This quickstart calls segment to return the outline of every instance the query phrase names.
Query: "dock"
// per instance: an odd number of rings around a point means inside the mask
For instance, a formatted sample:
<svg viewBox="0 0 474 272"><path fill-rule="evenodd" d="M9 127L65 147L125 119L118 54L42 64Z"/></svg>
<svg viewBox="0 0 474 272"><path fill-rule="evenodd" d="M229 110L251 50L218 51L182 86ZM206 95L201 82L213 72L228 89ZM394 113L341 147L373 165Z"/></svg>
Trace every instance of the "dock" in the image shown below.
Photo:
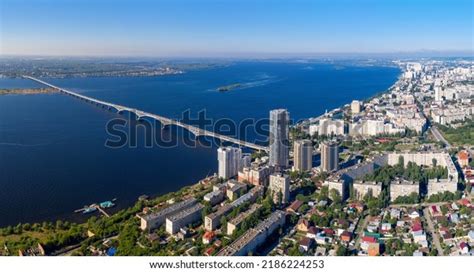
<svg viewBox="0 0 474 272"><path fill-rule="evenodd" d="M96 205L97 210L103 214L104 216L109 217L111 216L103 209L98 205Z"/></svg>
<svg viewBox="0 0 474 272"><path fill-rule="evenodd" d="M98 211L107 217L111 217L110 216L105 210L106 208L110 208L114 206L115 206L116 197L110 201L106 201L102 202L99 204L94 203L92 204L79 209L74 210L74 213L84 213L84 214L93 212Z"/></svg>

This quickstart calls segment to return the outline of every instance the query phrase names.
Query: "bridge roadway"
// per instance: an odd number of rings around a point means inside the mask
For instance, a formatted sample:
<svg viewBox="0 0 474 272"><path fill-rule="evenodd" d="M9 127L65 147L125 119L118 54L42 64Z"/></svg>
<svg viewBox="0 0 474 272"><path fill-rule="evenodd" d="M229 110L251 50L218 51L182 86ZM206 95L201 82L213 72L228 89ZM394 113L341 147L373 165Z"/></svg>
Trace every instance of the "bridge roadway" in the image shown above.
<svg viewBox="0 0 474 272"><path fill-rule="evenodd" d="M269 148L267 147L237 139L224 135L213 132L194 126L187 124L162 116L150 113L136 109L104 101L83 95L61 88L36 78L29 76L23 76L24 78L32 80L39 83L55 89L61 92L79 99L109 108L110 109L115 109L119 113L126 111L133 113L137 116L138 119L142 118L147 117L154 119L160 122L163 126L172 125L178 126L188 130L192 133L197 137L202 136L206 136L210 137L217 138L224 142L229 142L240 146L244 146L255 150L268 152Z"/></svg>

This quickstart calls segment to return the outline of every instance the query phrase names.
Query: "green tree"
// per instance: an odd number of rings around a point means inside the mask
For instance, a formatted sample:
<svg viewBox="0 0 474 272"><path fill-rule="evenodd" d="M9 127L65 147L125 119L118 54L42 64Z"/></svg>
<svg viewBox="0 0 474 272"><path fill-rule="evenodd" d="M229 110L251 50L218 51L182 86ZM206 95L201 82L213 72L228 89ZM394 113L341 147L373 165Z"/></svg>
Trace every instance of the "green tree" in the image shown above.
<svg viewBox="0 0 474 272"><path fill-rule="evenodd" d="M220 220L221 228L221 229L223 233L227 233L227 221L228 223L226 216L222 216Z"/></svg>
<svg viewBox="0 0 474 272"><path fill-rule="evenodd" d="M342 202L342 198L340 194L337 190L333 188L334 189L331 189L329 193L330 195L331 200L336 204L340 204Z"/></svg>
<svg viewBox="0 0 474 272"><path fill-rule="evenodd" d="M336 255L339 256L346 256L348 255L348 251L346 247L342 245L341 245L337 248L336 253Z"/></svg>
<svg viewBox="0 0 474 272"><path fill-rule="evenodd" d="M328 186L322 186L320 192L318 199L318 201L324 200L328 200L329 193L329 189Z"/></svg>

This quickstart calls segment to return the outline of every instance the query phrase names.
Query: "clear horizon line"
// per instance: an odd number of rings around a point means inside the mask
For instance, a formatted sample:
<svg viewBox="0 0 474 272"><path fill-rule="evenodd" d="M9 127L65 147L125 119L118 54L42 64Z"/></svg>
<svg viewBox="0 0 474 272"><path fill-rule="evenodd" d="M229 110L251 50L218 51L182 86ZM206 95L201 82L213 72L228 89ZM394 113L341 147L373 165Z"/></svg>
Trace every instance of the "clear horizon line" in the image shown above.
<svg viewBox="0 0 474 272"><path fill-rule="evenodd" d="M162 55L158 54L81 54L34 54L12 53L4 54L0 52L0 58L5 57L34 57L38 58L42 57L47 58L162 58L166 59L175 58L192 58L196 59L203 58L236 59L249 58L253 59L258 58L266 59L271 58L286 58L290 57L295 58L325 57L338 56L385 56L408 55L432 55L439 56L443 55L447 57L455 55L457 56L466 55L463 57L474 57L474 49L456 50L439 50L419 49L421 50L403 51L367 52L347 51L321 52L223 52L189 53L175 53Z"/></svg>

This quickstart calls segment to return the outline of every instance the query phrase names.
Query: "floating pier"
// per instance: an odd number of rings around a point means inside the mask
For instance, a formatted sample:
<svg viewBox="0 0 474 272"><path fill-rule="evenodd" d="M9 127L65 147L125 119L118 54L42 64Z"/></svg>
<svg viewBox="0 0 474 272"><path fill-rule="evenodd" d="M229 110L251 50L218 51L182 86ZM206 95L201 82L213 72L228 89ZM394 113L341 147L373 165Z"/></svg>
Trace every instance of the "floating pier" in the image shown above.
<svg viewBox="0 0 474 272"><path fill-rule="evenodd" d="M111 217L110 216L105 210L105 209L110 208L115 206L115 204L116 198L113 199L109 201L100 202L99 204L94 203L89 205L87 205L82 208L74 210L75 213L81 213L86 214L98 211L107 217Z"/></svg>

